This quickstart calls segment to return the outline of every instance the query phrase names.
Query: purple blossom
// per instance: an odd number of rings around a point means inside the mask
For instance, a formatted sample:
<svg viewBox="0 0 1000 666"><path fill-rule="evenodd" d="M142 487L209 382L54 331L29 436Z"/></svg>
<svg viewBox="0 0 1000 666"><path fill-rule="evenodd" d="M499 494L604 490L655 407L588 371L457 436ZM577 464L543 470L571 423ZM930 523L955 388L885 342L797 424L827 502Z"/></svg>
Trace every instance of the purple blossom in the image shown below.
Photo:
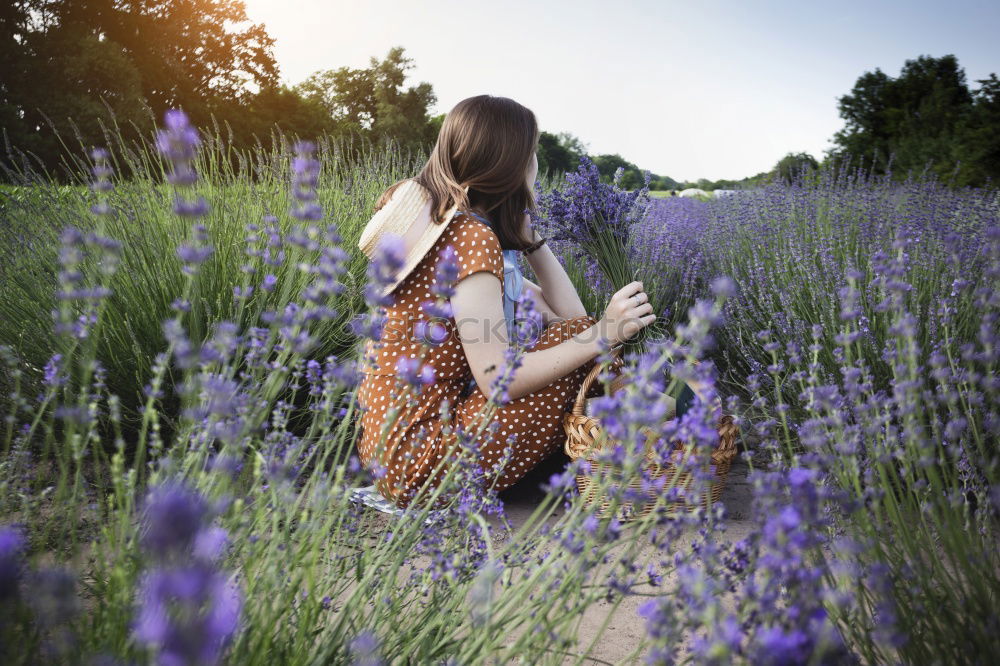
<svg viewBox="0 0 1000 666"><path fill-rule="evenodd" d="M423 364L419 359L400 356L395 366L396 376L406 384L413 386L417 386L433 384L436 376L433 367L427 364Z"/></svg>
<svg viewBox="0 0 1000 666"><path fill-rule="evenodd" d="M444 300L450 299L454 294L454 284L457 280L460 268L455 248L447 244L440 253L436 267L434 283L431 288L432 293L438 298Z"/></svg>
<svg viewBox="0 0 1000 666"><path fill-rule="evenodd" d="M18 527L5 526L0 529L0 601L6 602L18 595L18 587L23 569L23 552L25 545L23 533Z"/></svg>
<svg viewBox="0 0 1000 666"><path fill-rule="evenodd" d="M238 627L242 602L240 592L226 577L204 565L194 566L155 570L142 578L137 594L141 602L134 626L134 635L137 641L154 648L158 654L158 663L166 665L183 664L216 664Z"/></svg>
<svg viewBox="0 0 1000 666"><path fill-rule="evenodd" d="M318 182L320 163L313 156L315 149L315 144L307 141L302 141L295 144L293 148L295 155L292 161L292 194L296 201L291 212L293 216L301 220L320 220L323 216L322 209L316 201L317 197L316 187Z"/></svg>
<svg viewBox="0 0 1000 666"><path fill-rule="evenodd" d="M201 142L197 131L191 124L186 114L177 108L166 111L164 118L165 128L157 131L156 146L162 156L167 159L169 166L167 181L178 188L191 188L197 183L197 175L193 163ZM174 202L173 211L179 215L189 217L202 217L208 212L208 204L201 196L191 200L177 193Z"/></svg>
<svg viewBox="0 0 1000 666"><path fill-rule="evenodd" d="M114 186L111 180L113 172L108 163L109 155L104 148L96 148L91 151L90 156L93 162L91 170L92 180L90 186L91 190L100 195L104 195L112 190ZM111 209L105 197L100 196L97 202L90 208L95 215L107 215L111 213Z"/></svg>
<svg viewBox="0 0 1000 666"><path fill-rule="evenodd" d="M99 274L106 277L115 272L119 259L121 243L113 239L103 237L93 232L84 232L72 225L63 229L60 235L59 266L58 278L59 286L55 296L60 303L60 308L53 310L56 334L68 334L78 339L86 339L92 325L97 322L97 303L111 295L111 290L103 285L85 286L82 268L89 254L95 258ZM80 308L73 307L75 302Z"/></svg>
<svg viewBox="0 0 1000 666"><path fill-rule="evenodd" d="M420 320L414 324L414 329L413 333L414 339L430 346L438 346L444 343L448 336L448 332L445 326L435 321Z"/></svg>
<svg viewBox="0 0 1000 666"><path fill-rule="evenodd" d="M539 206L546 217L546 226L551 237L557 240L571 240L583 244L596 239L605 231L609 231L623 246L627 245L631 225L641 219L648 205L648 185L632 193L602 182L597 167L587 156L582 156L576 173L567 173L565 188L555 190L539 199Z"/></svg>
<svg viewBox="0 0 1000 666"><path fill-rule="evenodd" d="M381 666L384 662L380 656L379 652L380 648L380 643L375 633L370 630L363 630L352 639L349 646L352 658L351 662L352 666Z"/></svg>
<svg viewBox="0 0 1000 666"><path fill-rule="evenodd" d="M204 247L200 247L189 245L182 245L177 248L177 256L186 264L191 265L195 265L203 263L213 254L213 248L209 246Z"/></svg>
<svg viewBox="0 0 1000 666"><path fill-rule="evenodd" d="M631 248L632 228L646 213L649 205L648 188L648 173L643 187L632 192L620 189L616 184L602 183L598 168L587 156L582 156L577 173L567 173L564 187L539 197L539 208L545 220L539 225L546 236L558 243L568 243L577 257L593 260L613 290L621 288L634 279L637 267ZM663 306L655 292L651 295L656 313L662 311Z"/></svg>
<svg viewBox="0 0 1000 666"><path fill-rule="evenodd" d="M62 368L62 354L56 353L50 359L43 369L43 380L46 385L52 387L57 387L65 384L67 378L64 374L60 372Z"/></svg>
<svg viewBox="0 0 1000 666"><path fill-rule="evenodd" d="M170 109L165 112L164 119L165 130L157 131L157 146L162 155L174 162L189 161L193 159L201 142L196 129L192 126L186 114L181 109Z"/></svg>
<svg viewBox="0 0 1000 666"><path fill-rule="evenodd" d="M209 505L201 495L182 484L166 484L153 489L147 497L143 521L144 529L142 540L144 548L161 558L166 558L176 554L184 554L190 551L209 514Z"/></svg>
<svg viewBox="0 0 1000 666"><path fill-rule="evenodd" d="M138 606L133 626L136 641L155 649L160 664L213 664L218 662L238 627L242 602L241 591L217 565L226 544L226 531L209 524L215 511L201 494L180 482L170 482L156 487L148 494L143 512L141 542L146 556L154 565L141 576L137 592Z"/></svg>
<svg viewBox="0 0 1000 666"><path fill-rule="evenodd" d="M397 274L403 265L405 257L403 251L402 238L388 233L381 239L367 270L368 280L365 291L366 300L370 305L383 306L391 305L394 300L391 294L383 294L385 288L394 282Z"/></svg>
<svg viewBox="0 0 1000 666"><path fill-rule="evenodd" d="M181 244L176 251L178 256L184 264L182 271L190 276L197 273L199 266L210 258L214 252L214 248L209 242L208 231L204 224L196 223L192 227L192 242L188 244Z"/></svg>
<svg viewBox="0 0 1000 666"><path fill-rule="evenodd" d="M178 195L174 200L173 209L174 213L180 216L196 218L205 216L209 210L208 202L205 198L200 196L192 200L186 199Z"/></svg>

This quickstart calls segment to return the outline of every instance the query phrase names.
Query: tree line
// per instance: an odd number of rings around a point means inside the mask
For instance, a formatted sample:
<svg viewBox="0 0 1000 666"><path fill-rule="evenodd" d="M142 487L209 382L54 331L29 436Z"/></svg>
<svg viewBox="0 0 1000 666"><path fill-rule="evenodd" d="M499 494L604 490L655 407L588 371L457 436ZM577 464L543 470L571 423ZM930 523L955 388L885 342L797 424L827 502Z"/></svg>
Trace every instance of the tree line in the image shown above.
<svg viewBox="0 0 1000 666"><path fill-rule="evenodd" d="M14 0L0 7L0 120L6 149L0 159L9 162L14 152L27 153L48 172L59 169L67 136L87 146L105 144L104 132L111 128L129 140L148 136L167 108L183 108L197 126L220 126L234 147L248 147L275 130L302 137L335 136L377 143L391 141L404 149L427 150L435 140L445 114L430 115L437 98L430 83L406 84L407 74L414 64L401 47L392 48L383 59L372 57L367 67L319 70L297 85L282 85L273 51L274 41L261 24L251 23L241 0ZM538 150L541 172L574 170L586 148L576 137L542 131ZM618 156L597 156L600 171L610 179L622 158ZM626 180L630 187L642 183L636 167ZM676 183L667 178L660 186L671 187Z"/></svg>
<svg viewBox="0 0 1000 666"><path fill-rule="evenodd" d="M1000 183L1000 80L994 72L976 82L978 86L970 87L956 57L950 54L940 57L922 56L905 62L898 76L892 77L878 69L861 74L850 92L838 98L838 112L846 125L833 136L833 146L820 161L807 153L789 153L778 161L772 169L738 181L699 182L702 189L740 188L753 186L778 179L788 181L800 174L814 171L824 165L840 163L848 159L873 173L901 179L910 174L929 173L954 186L995 187Z"/></svg>
<svg viewBox="0 0 1000 666"><path fill-rule="evenodd" d="M273 51L274 41L262 25L250 22L241 0L13 0L0 6L0 114L8 161L11 147L30 154L45 167L55 167L66 149L61 141L74 136L86 145L104 144L104 127L133 138L148 136L167 108L183 108L198 126L219 126L235 147L247 147L276 130L303 137L348 136L377 142L390 139L407 148L422 148L434 140L443 116L431 117L427 111L437 101L430 83L404 84L411 62L400 48L391 49L384 59L372 58L368 67L319 70L295 87L282 84Z"/></svg>
<svg viewBox="0 0 1000 666"><path fill-rule="evenodd" d="M181 107L200 126L219 125L235 147L248 147L275 130L303 137L329 135L379 143L391 140L405 149L426 150L435 140L444 115L429 112L438 100L430 83L407 84L407 73L414 66L401 47L392 48L382 60L372 56L367 67L320 70L294 86L282 84L273 51L274 41L263 25L250 22L242 0L9 0L0 6L0 123L5 144L0 160L10 162L14 150L28 153L46 169L56 169L67 149L64 137L77 137L85 145L103 145L105 127L131 138L147 137L166 108ZM954 55L908 59L897 78L878 70L863 73L852 90L837 101L845 125L822 161L853 157L874 171L903 177L908 171L928 169L952 184L980 186L1000 180L1000 82L994 73L971 89ZM650 173L650 189L731 189L750 186L821 164L807 153L790 153L768 171L741 180L681 181ZM540 171L554 173L576 169L587 145L570 133L541 131L538 154ZM622 168L621 186L632 189L644 183L644 170L617 154L591 156L606 181Z"/></svg>

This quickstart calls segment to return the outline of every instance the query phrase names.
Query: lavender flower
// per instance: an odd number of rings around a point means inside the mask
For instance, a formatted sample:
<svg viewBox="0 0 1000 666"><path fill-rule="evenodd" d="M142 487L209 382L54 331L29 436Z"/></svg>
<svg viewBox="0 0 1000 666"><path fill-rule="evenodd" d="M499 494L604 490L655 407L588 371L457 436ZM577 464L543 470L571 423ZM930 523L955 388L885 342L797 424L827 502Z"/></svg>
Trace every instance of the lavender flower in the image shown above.
<svg viewBox="0 0 1000 666"><path fill-rule="evenodd" d="M141 539L144 549L160 558L166 559L187 554L193 548L195 540L209 515L209 505L201 495L180 484L166 484L152 490L147 498L143 524L145 529Z"/></svg>
<svg viewBox="0 0 1000 666"><path fill-rule="evenodd" d="M52 387L58 387L65 384L67 380L65 373L61 372L62 368L62 354L56 353L50 359L43 369L43 380L46 385Z"/></svg>
<svg viewBox="0 0 1000 666"><path fill-rule="evenodd" d="M6 603L18 595L18 587L23 568L23 552L25 543L22 531L16 527L7 526L0 528L0 601Z"/></svg>
<svg viewBox="0 0 1000 666"><path fill-rule="evenodd" d="M77 339L87 338L91 325L97 322L97 303L111 295L111 290L104 286L84 286L85 279L82 268L89 252L96 251L99 256L97 263L101 275L110 276L116 270L121 248L120 242L91 232L84 232L73 226L65 227L60 235L59 270L58 274L59 288L55 294L60 307L52 313L56 321L55 330L57 334L68 334Z"/></svg>
<svg viewBox="0 0 1000 666"><path fill-rule="evenodd" d="M113 172L108 163L109 153L104 149L100 148L96 148L91 151L90 156L94 163L91 169L93 179L90 186L94 193L105 194L113 189L113 184L110 178ZM105 198L101 197L96 204L91 207L91 211L97 215L106 215L110 214L111 210Z"/></svg>
<svg viewBox="0 0 1000 666"><path fill-rule="evenodd" d="M351 662L352 666L380 666L384 663L379 654L380 643L376 635L371 630L363 630L350 641L350 650L352 657Z"/></svg>
<svg viewBox="0 0 1000 666"><path fill-rule="evenodd" d="M164 118L165 129L157 130L156 145L159 151L169 162L168 182L179 188L190 188L197 183L197 173L192 165L201 142L197 132L184 112L178 109L171 109L166 112ZM208 204L202 196L190 201L178 193L175 197L174 212L179 215L187 217L202 217L208 212Z"/></svg>
<svg viewBox="0 0 1000 666"><path fill-rule="evenodd" d="M568 242L579 248L579 256L588 256L594 259L613 289L619 289L633 280L636 271L629 250L632 226L644 216L648 207L648 176L643 188L629 192L601 182L598 167L587 157L583 155L577 173L567 173L564 189L557 189L539 198L539 208L545 217L544 228L547 236L555 240ZM654 303L654 312L663 309Z"/></svg>
<svg viewBox="0 0 1000 666"><path fill-rule="evenodd" d="M432 366L423 363L419 360L414 358L409 358L401 356L398 360L396 366L396 375L403 383L412 386L417 386L433 384L435 380L435 372Z"/></svg>
<svg viewBox="0 0 1000 666"><path fill-rule="evenodd" d="M301 220L320 220L323 216L322 209L316 201L317 197L316 189L320 165L319 161L314 158L315 144L306 140L295 144L294 148L295 156L292 162L292 193L296 203L291 212L293 216Z"/></svg>
<svg viewBox="0 0 1000 666"><path fill-rule="evenodd" d="M238 626L242 601L240 591L216 565L223 552L226 536L224 530L210 525L209 521L214 511L205 498L181 482L159 485L148 494L143 515L142 546L153 567L142 576L137 593L139 603L133 627L135 640L154 649L161 664L213 664L218 662Z"/></svg>
<svg viewBox="0 0 1000 666"><path fill-rule="evenodd" d="M197 273L199 266L210 258L214 252L214 248L208 241L208 231L204 224L197 223L192 227L193 235L193 242L189 244L183 244L178 247L176 253L183 263L182 271L190 276Z"/></svg>
<svg viewBox="0 0 1000 666"><path fill-rule="evenodd" d="M394 282L395 277L403 265L404 259L402 241L401 237L389 234L382 238L367 269L368 280L364 290L365 300L371 309L366 315L362 315L352 322L352 332L359 337L366 337L377 341L381 338L382 330L386 320L385 307L394 303L394 295L383 293L386 287Z"/></svg>
<svg viewBox="0 0 1000 666"><path fill-rule="evenodd" d="M385 287L393 283L397 274L402 267L405 259L403 252L402 238L388 233L381 240L368 268L368 283L365 290L366 301L371 304L381 306L390 305L393 301L393 296L381 294Z"/></svg>

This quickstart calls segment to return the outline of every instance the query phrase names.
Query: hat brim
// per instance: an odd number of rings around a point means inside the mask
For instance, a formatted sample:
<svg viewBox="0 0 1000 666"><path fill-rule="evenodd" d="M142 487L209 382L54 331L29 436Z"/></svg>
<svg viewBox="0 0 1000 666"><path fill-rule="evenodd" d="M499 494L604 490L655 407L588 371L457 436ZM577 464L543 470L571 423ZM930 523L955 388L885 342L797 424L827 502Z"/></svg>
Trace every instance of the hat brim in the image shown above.
<svg viewBox="0 0 1000 666"><path fill-rule="evenodd" d="M443 222L439 223L431 222L425 229L423 233L407 254L404 262L394 281L383 288L382 292L383 296L390 294L409 276L425 257L445 231L458 209L456 204L445 214Z"/></svg>
<svg viewBox="0 0 1000 666"><path fill-rule="evenodd" d="M386 204L372 216L359 237L358 246L368 258L372 259L385 234L404 236L418 218L430 199L430 193L412 178L400 185ZM394 281L382 287L381 295L385 296L393 292L415 269L445 231L458 209L457 202L445 214L442 222L431 221L425 228L422 234L408 251Z"/></svg>

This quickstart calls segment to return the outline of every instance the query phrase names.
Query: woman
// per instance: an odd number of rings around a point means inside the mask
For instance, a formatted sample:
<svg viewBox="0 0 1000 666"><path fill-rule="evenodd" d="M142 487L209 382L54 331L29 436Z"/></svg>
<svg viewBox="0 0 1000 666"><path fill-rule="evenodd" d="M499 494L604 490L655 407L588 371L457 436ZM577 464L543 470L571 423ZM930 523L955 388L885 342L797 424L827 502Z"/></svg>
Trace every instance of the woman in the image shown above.
<svg viewBox="0 0 1000 666"><path fill-rule="evenodd" d="M526 210L535 208L533 186L537 172L538 127L533 112L509 98L481 95L460 101L446 117L429 160L415 179L398 182L383 193L359 244L370 257L382 232L400 234L407 258L391 290L394 299L379 341L368 340L366 349L373 362L366 370L357 396L363 412L359 456L365 465L381 464L388 472L375 484L381 494L401 509L429 477L434 488L438 477L432 471L445 455L451 441L443 433L442 405L452 422L473 428L491 392L490 384L504 367L514 303L522 289L530 294L545 327L536 343L529 348L507 388L509 402L495 411L495 432L485 431L478 443L485 480L497 491L507 488L565 443L562 421L602 346L616 346L656 320L641 282L634 282L615 292L600 322L589 316L564 269L532 225ZM386 433L381 432L387 413L401 392L396 377L401 359L414 358L421 345L413 338L413 325L430 318L420 304L433 300L440 285L441 251L452 246L458 273L450 297L451 316L445 318L446 338L424 359L434 370L434 382L420 386L416 405ZM539 283L522 278L516 264L516 254L523 252ZM514 454L501 471L495 469L509 443Z"/></svg>

